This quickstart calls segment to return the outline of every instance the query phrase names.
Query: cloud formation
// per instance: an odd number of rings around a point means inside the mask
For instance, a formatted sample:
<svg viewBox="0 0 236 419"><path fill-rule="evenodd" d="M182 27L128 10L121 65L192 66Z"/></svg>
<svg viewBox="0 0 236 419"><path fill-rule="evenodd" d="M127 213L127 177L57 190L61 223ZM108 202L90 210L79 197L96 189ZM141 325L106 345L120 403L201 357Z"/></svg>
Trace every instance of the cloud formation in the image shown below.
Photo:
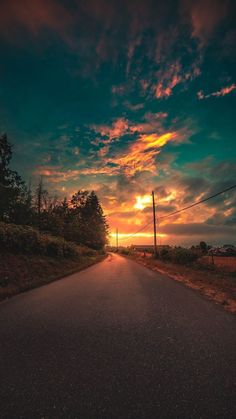
<svg viewBox="0 0 236 419"><path fill-rule="evenodd" d="M197 94L198 99L202 100L203 99L207 99L211 97L219 97L227 95L233 91L236 90L236 84L234 83L229 86L223 87L219 90L215 92L213 92L209 94L204 94L204 93L201 89Z"/></svg>
<svg viewBox="0 0 236 419"><path fill-rule="evenodd" d="M233 10L235 2L231 0L168 0L162 1L144 0L117 1L113 0L2 0L0 19L1 78L1 129L8 132L15 144L15 166L26 180L33 174L37 177L43 175L49 188L69 194L80 188L96 190L108 215L111 229L117 226L123 235L131 233L151 220L152 210L149 200L151 191L155 190L159 217L168 214L228 186L235 177L235 167L232 162L235 154L234 134L235 130L234 105L236 86L235 81L235 22ZM167 239L182 241L184 237L193 233L192 241L205 231L217 240L224 228L235 224L235 195L230 194L160 222L158 226ZM151 226L140 240L151 240ZM213 102L205 100L212 97L225 99Z"/></svg>
<svg viewBox="0 0 236 419"><path fill-rule="evenodd" d="M182 3L183 7L189 14L191 18L192 30L192 36L198 38L202 44L206 42L220 23L228 15L229 9L230 1L226 0L223 1L219 0L183 0Z"/></svg>
<svg viewBox="0 0 236 419"><path fill-rule="evenodd" d="M48 29L56 33L68 44L72 45L73 41L71 36L70 29L74 22L73 16L70 12L61 2L54 0L6 0L1 1L0 26L0 32L4 34L8 38L17 39L22 30L25 30L35 37L42 36L44 31Z"/></svg>
<svg viewBox="0 0 236 419"><path fill-rule="evenodd" d="M125 154L119 157L108 160L108 162L112 163L118 166L120 171L124 173L129 176L133 176L137 172L148 171L152 173L156 172L156 165L155 158L160 152L161 148L169 142L174 140L177 136L177 133L173 132L169 132L159 136L155 134L146 135L142 135L133 143L129 147Z"/></svg>

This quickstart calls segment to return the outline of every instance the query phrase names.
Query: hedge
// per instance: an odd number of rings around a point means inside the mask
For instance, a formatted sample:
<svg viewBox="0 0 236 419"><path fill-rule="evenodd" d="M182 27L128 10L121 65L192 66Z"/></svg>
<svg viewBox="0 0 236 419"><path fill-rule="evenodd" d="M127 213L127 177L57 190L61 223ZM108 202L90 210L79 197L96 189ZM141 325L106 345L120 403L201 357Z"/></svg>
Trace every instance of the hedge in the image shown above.
<svg viewBox="0 0 236 419"><path fill-rule="evenodd" d="M158 254L158 258L164 261L169 261L174 263L186 265L195 262L199 257L199 255L189 249L178 247L174 248L170 249L164 248L160 250Z"/></svg>
<svg viewBox="0 0 236 419"><path fill-rule="evenodd" d="M17 225L0 222L0 251L5 252L7 251L28 254L37 254L55 257L75 258L85 256L91 256L97 253L93 250L83 246L78 246L71 242L67 241L60 237L56 237L46 234L41 233L37 230L28 226Z"/></svg>

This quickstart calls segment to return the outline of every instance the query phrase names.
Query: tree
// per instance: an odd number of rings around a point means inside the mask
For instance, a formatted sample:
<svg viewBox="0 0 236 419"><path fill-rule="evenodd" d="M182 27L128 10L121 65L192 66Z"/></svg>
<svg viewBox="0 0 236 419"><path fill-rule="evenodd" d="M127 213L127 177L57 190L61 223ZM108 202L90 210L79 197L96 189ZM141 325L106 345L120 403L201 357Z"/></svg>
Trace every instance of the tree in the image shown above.
<svg viewBox="0 0 236 419"><path fill-rule="evenodd" d="M207 245L205 241L201 241L199 245L202 252L203 253L207 253L207 249L208 249Z"/></svg>
<svg viewBox="0 0 236 419"><path fill-rule="evenodd" d="M0 220L17 224L26 224L36 226L40 229L65 238L78 244L85 245L95 249L102 249L107 242L108 232L108 225L98 198L94 191L90 192L80 190L74 194L69 202L65 198L62 202L55 196L50 196L44 186L42 176L39 180L34 193L31 190L31 182L27 190L25 184L17 172L10 169L9 166L12 156L12 147L5 134L0 137Z"/></svg>
<svg viewBox="0 0 236 419"><path fill-rule="evenodd" d="M39 229L43 228L42 227L42 219L46 217L44 217L42 216L42 212L45 211L47 206L48 192L44 187L42 175L39 180L38 184L36 188L35 199L35 203L37 215L37 224Z"/></svg>
<svg viewBox="0 0 236 419"><path fill-rule="evenodd" d="M98 198L93 190L87 197L85 205L82 209L82 219L87 231L87 236L84 244L95 249L99 249L104 247L107 242L108 230L108 225Z"/></svg>
<svg viewBox="0 0 236 419"><path fill-rule="evenodd" d="M14 222L17 220L21 222L24 218L24 214L27 206L26 193L26 189L25 184L18 173L10 169L9 166L12 156L12 145L8 141L7 135L5 134L0 137L0 198L0 219L6 221L10 221Z"/></svg>
<svg viewBox="0 0 236 419"><path fill-rule="evenodd" d="M74 242L85 245L92 248L97 249L103 248L107 242L108 230L108 225L98 198L94 191L91 192L79 190L76 194L73 195L70 202L69 219L65 232L65 238Z"/></svg>

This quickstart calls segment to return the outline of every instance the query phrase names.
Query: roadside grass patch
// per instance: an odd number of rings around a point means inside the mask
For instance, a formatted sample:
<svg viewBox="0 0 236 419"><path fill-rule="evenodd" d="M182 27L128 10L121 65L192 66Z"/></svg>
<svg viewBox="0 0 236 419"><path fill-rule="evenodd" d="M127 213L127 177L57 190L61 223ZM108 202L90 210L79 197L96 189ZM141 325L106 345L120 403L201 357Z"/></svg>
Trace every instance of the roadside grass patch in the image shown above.
<svg viewBox="0 0 236 419"><path fill-rule="evenodd" d="M101 260L106 256L103 250L97 251L84 246L79 246L60 237L52 236L41 232L31 227L4 223L0 222L0 300L24 291L34 288L75 272L87 267Z"/></svg>

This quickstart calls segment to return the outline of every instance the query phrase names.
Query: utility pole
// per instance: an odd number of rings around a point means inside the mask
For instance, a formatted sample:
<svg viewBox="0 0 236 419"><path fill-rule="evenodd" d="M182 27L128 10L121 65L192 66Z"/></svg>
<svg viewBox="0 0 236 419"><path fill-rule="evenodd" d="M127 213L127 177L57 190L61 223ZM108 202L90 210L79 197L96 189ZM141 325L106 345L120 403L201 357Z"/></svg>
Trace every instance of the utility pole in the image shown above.
<svg viewBox="0 0 236 419"><path fill-rule="evenodd" d="M154 191L152 191L152 195L153 211L153 219L154 235L154 256L157 257L157 246L156 229L156 220L155 203L155 198Z"/></svg>
<svg viewBox="0 0 236 419"><path fill-rule="evenodd" d="M116 228L116 243L117 253L118 251L118 228Z"/></svg>

